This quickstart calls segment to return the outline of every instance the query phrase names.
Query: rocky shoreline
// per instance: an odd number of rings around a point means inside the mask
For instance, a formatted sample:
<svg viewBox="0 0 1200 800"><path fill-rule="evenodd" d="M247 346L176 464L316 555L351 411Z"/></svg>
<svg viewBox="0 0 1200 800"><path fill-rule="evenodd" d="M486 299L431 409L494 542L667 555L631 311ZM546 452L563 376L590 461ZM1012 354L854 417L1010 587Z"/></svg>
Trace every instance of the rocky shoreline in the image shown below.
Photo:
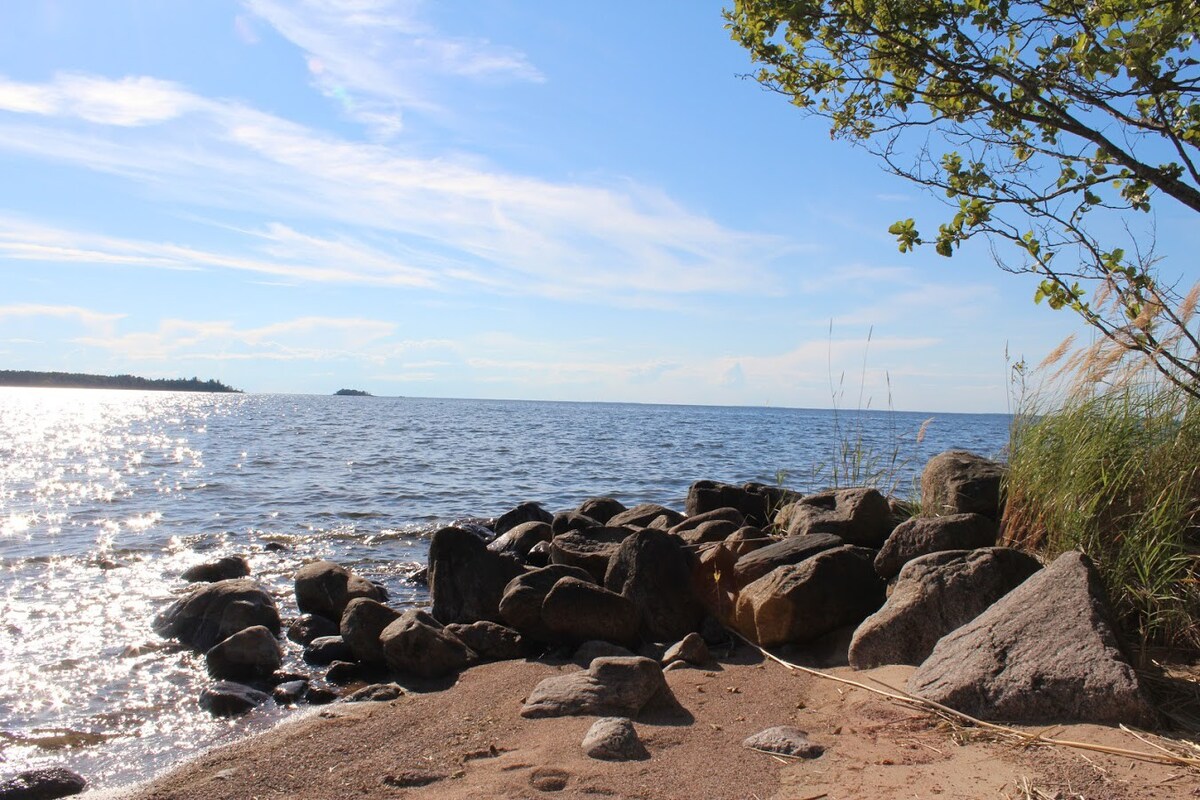
<svg viewBox="0 0 1200 800"><path fill-rule="evenodd" d="M1002 465L958 450L932 458L922 477L921 515L870 487L840 489L805 496L761 483L737 486L704 480L691 485L683 512L651 503L627 508L611 498L592 498L574 509L553 513L527 502L494 520L478 520L440 529L431 540L427 577L432 601L428 609L390 607L383 588L328 561L307 564L295 575L294 589L301 616L284 624L272 596L251 579L246 561L234 557L198 567L184 578L199 583L156 617L155 631L203 653L212 682L197 701L214 715L237 716L265 704L398 703L416 693L444 690L489 661L556 667L525 692L517 713L524 720L596 717L574 746L592 760L638 763L662 757L638 735L644 718L667 714L683 730L696 723L672 673L731 671L738 648L731 630L760 645L811 657L820 652L856 671L906 664L908 691L980 718L1027 724L1123 723L1151 729L1162 722L1119 645L1094 567L1080 554L1069 552L1045 567L1025 553L997 546ZM826 747L785 718L746 735L743 747L795 759L821 759ZM13 782L0 788L0 797L60 797L82 789L82 783L51 789L49 775L42 794L25 793ZM283 637L302 650L311 672L281 672ZM422 787L420 779L396 778L390 789ZM13 778L34 787L38 776Z"/></svg>

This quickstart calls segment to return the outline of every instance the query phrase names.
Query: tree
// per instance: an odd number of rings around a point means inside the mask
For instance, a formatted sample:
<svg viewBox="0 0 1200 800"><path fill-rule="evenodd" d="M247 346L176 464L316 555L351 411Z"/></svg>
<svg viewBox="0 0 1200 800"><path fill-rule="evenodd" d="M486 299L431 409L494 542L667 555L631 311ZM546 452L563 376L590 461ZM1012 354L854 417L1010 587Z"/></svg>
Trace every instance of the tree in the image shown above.
<svg viewBox="0 0 1200 800"><path fill-rule="evenodd" d="M832 136L862 144L896 174L947 197L952 213L932 237L922 235L911 218L890 227L902 252L928 243L946 257L971 238L986 237L1000 266L1040 276L1034 301L1073 310L1102 335L1091 363L1102 375L1131 352L1143 355L1155 371L1200 399L1200 342L1189 328L1200 296L1200 283L1185 295L1159 277L1151 217L1135 219L1163 198L1199 213L1200 87L1200 3L1195 0L829 0L737 0L725 15L734 40L746 48L758 66L754 79L804 110L829 119Z"/></svg>

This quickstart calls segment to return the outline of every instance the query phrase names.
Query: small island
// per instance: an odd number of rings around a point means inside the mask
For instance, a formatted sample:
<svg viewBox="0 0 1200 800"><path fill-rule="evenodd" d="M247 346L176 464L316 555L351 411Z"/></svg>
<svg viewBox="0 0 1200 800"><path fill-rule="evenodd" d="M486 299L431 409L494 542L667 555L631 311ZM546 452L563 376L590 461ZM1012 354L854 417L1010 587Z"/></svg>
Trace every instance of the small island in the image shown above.
<svg viewBox="0 0 1200 800"><path fill-rule="evenodd" d="M335 396L371 397L372 396L368 391L357 389L349 389L343 388L334 393Z"/></svg>
<svg viewBox="0 0 1200 800"><path fill-rule="evenodd" d="M39 388L78 388L227 393L242 393L236 389L214 379L202 380L196 377L188 379L149 379L126 374L110 376L76 373L0 370L0 386Z"/></svg>

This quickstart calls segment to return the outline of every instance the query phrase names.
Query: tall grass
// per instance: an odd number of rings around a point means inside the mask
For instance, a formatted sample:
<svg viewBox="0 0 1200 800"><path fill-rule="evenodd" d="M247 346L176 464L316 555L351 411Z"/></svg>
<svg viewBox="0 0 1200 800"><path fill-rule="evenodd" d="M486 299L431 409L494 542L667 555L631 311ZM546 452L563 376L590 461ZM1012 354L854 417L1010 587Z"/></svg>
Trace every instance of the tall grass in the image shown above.
<svg viewBox="0 0 1200 800"><path fill-rule="evenodd" d="M1200 401L1166 382L1127 381L1090 383L1052 404L1026 400L1016 412L1011 436L1004 533L1005 542L1051 557L1075 548L1089 555L1099 570L1123 632L1139 646L1143 658L1151 645L1200 650L1200 588L1196 545L1200 520Z"/></svg>

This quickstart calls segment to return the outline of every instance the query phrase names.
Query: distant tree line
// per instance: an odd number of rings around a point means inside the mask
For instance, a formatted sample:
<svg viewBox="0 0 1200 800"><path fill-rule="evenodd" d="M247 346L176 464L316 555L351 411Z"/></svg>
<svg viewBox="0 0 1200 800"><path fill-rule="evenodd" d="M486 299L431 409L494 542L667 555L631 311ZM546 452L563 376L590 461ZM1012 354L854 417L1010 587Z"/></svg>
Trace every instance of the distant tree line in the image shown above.
<svg viewBox="0 0 1200 800"><path fill-rule="evenodd" d="M186 379L149 379L126 374L112 376L72 373L0 370L0 386L71 388L98 388L139 390L237 393L241 391L213 379L201 380L197 377Z"/></svg>

